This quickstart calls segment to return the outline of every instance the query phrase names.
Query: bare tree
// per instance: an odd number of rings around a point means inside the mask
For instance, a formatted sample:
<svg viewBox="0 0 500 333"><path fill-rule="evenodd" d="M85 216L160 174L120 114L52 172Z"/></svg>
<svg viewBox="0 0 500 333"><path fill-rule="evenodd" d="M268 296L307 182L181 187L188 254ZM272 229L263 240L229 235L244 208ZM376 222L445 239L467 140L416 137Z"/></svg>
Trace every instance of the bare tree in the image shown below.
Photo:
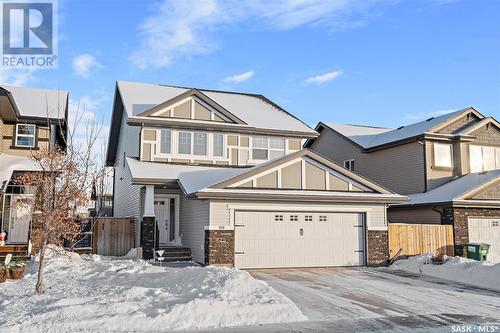
<svg viewBox="0 0 500 333"><path fill-rule="evenodd" d="M39 259L38 278L36 286L36 293L43 293L45 258L47 249L49 244L62 245L65 240L73 243L81 233L81 228L79 223L78 208L84 206L88 206L93 183L102 176L103 167L96 163L97 158L93 149L102 127L96 125L95 121L86 122L85 131L85 139L78 139L75 134L83 117L76 115L75 123L71 125L68 134L65 138L65 149L58 145L54 145L46 149L32 152L32 157L40 171L23 173L15 180L26 189L24 190L34 195L24 197L25 208L30 210L32 215L32 237L33 249L39 252ZM59 124L60 128L66 124Z"/></svg>

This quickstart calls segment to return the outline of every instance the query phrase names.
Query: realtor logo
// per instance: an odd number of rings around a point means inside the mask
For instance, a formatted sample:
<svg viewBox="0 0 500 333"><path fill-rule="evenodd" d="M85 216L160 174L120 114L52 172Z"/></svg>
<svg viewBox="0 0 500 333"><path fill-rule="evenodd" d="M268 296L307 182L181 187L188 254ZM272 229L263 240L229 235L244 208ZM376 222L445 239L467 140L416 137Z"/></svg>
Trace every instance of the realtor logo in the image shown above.
<svg viewBox="0 0 500 333"><path fill-rule="evenodd" d="M2 21L2 65L5 67L18 67L57 68L57 56L56 52L57 46L57 5L56 1L46 0L44 1L26 1L22 2L6 1L1 1L2 7L1 11Z"/></svg>

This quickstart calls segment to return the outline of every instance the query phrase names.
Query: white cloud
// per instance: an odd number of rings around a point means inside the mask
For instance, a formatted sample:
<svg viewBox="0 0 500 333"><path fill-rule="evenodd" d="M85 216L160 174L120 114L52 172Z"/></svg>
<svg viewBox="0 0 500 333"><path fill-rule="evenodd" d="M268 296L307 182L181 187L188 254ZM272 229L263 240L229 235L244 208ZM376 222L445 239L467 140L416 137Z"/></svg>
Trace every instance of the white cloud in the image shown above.
<svg viewBox="0 0 500 333"><path fill-rule="evenodd" d="M425 112L410 114L405 115L404 118L408 120L417 121L424 120L433 117L435 117L450 113L458 110L456 109L440 109L442 110L438 110L430 112Z"/></svg>
<svg viewBox="0 0 500 333"><path fill-rule="evenodd" d="M332 80L336 78L342 74L342 73L341 69L337 71L333 71L323 74L310 77L305 80L306 85L307 84L322 84Z"/></svg>
<svg viewBox="0 0 500 333"><path fill-rule="evenodd" d="M88 53L84 53L78 55L73 58L73 69L75 73L79 76L83 78L89 78L92 72L102 67L102 65L95 56Z"/></svg>
<svg viewBox="0 0 500 333"><path fill-rule="evenodd" d="M315 0L293 0L279 1L257 0L252 1L230 0L165 0L154 7L154 13L150 16L145 18L139 27L139 45L129 58L132 63L140 68L154 67L156 68L169 66L175 61L209 53L219 48L216 33L237 23L246 23L257 29L284 30L291 29L305 25L324 26L328 31L364 25L373 18L379 16L379 12L374 8L375 4L391 4L396 0L337 0L333 1Z"/></svg>
<svg viewBox="0 0 500 333"><path fill-rule="evenodd" d="M240 83L248 80L254 76L255 72L253 71L247 71L240 74L238 74L226 77L224 80L224 82L231 83Z"/></svg>
<svg viewBox="0 0 500 333"><path fill-rule="evenodd" d="M26 69L10 68L0 67L0 83L7 85L18 86L25 86L30 83L37 80L34 75L36 69Z"/></svg>

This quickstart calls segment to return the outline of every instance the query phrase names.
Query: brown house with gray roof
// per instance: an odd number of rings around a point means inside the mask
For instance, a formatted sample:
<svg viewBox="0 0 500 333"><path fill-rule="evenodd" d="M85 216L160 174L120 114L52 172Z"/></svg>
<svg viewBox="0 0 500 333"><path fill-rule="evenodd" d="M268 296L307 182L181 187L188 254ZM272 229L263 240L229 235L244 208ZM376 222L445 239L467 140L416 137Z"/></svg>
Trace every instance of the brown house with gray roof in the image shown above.
<svg viewBox="0 0 500 333"><path fill-rule="evenodd" d="M464 242L484 242L492 245L489 260L500 260L500 170L500 125L493 117L486 117L471 107L416 123L394 129L368 126L335 124L320 122L315 129L321 134L319 138L307 140L306 146L396 192L407 195L410 199L409 203L401 205L392 205L388 212L389 223L413 223L452 224L454 228L455 252L460 255Z"/></svg>

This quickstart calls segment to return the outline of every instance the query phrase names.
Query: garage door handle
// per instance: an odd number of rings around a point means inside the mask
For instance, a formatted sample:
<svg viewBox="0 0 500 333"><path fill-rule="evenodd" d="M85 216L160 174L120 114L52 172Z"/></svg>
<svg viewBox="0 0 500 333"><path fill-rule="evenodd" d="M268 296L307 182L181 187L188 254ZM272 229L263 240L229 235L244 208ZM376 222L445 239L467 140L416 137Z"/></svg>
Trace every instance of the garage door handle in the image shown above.
<svg viewBox="0 0 500 333"><path fill-rule="evenodd" d="M246 252L239 251L235 251L235 254L243 254Z"/></svg>
<svg viewBox="0 0 500 333"><path fill-rule="evenodd" d="M243 227L246 225L236 224L235 223L235 227Z"/></svg>

